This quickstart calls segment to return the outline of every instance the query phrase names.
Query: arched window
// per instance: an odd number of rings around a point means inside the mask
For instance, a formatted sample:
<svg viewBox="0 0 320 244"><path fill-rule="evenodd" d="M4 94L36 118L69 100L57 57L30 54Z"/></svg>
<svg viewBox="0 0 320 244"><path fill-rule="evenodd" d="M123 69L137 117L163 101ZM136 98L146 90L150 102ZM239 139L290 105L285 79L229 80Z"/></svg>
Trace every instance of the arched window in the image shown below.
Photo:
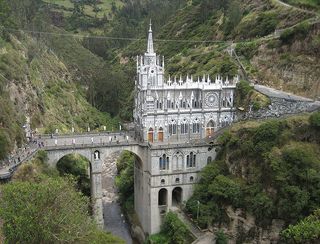
<svg viewBox="0 0 320 244"><path fill-rule="evenodd" d="M177 177L175 180L175 183L179 183L180 181L179 177L178 179Z"/></svg>
<svg viewBox="0 0 320 244"><path fill-rule="evenodd" d="M196 165L196 153L195 155L192 151L188 156L187 154L187 158L186 162L187 160L186 166L187 164L187 168L195 167Z"/></svg>
<svg viewBox="0 0 320 244"><path fill-rule="evenodd" d="M172 106L169 105L171 105L171 101L169 100L167 100L167 107L168 109Z"/></svg>
<svg viewBox="0 0 320 244"><path fill-rule="evenodd" d="M163 142L163 129L161 126L158 130L158 140L159 142Z"/></svg>
<svg viewBox="0 0 320 244"><path fill-rule="evenodd" d="M193 133L200 133L200 123L196 122L194 122L193 125Z"/></svg>
<svg viewBox="0 0 320 244"><path fill-rule="evenodd" d="M152 143L153 143L154 132L153 128L149 128L148 133L148 141Z"/></svg>
<svg viewBox="0 0 320 244"><path fill-rule="evenodd" d="M192 175L189 180L191 182L195 181L194 180L194 177Z"/></svg>
<svg viewBox="0 0 320 244"><path fill-rule="evenodd" d="M171 124L169 124L169 134L171 135L175 135L177 131L177 124L176 126L175 121L171 121Z"/></svg>
<svg viewBox="0 0 320 244"><path fill-rule="evenodd" d="M208 164L212 161L212 157L208 157L207 160L207 164Z"/></svg>
<svg viewBox="0 0 320 244"><path fill-rule="evenodd" d="M163 156L159 158L159 166L160 170L168 170L169 168L169 157L166 156L166 154L163 154Z"/></svg>
<svg viewBox="0 0 320 244"><path fill-rule="evenodd" d="M167 189L163 188L159 190L158 197L158 204L159 206L163 206L167 205Z"/></svg>
<svg viewBox="0 0 320 244"><path fill-rule="evenodd" d="M100 158L100 153L97 149L94 153L94 160L99 160Z"/></svg>
<svg viewBox="0 0 320 244"><path fill-rule="evenodd" d="M211 120L207 123L206 130L206 135L207 137L211 137L214 133L214 129L215 125L213 121Z"/></svg>
<svg viewBox="0 0 320 244"><path fill-rule="evenodd" d="M165 180L163 179L161 179L161 184L164 185L165 184Z"/></svg>
<svg viewBox="0 0 320 244"><path fill-rule="evenodd" d="M181 125L181 134L187 134L188 132L188 125L186 121L184 121Z"/></svg>

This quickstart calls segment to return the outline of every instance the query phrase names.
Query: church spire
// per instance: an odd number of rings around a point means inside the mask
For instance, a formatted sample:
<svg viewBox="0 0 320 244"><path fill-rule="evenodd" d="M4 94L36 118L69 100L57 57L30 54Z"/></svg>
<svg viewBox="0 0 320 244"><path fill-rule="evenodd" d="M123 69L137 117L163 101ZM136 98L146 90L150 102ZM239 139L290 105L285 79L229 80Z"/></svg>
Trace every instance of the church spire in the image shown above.
<svg viewBox="0 0 320 244"><path fill-rule="evenodd" d="M148 40L147 53L150 54L154 54L153 40L152 33L152 25L151 20L150 18L149 31L148 36Z"/></svg>

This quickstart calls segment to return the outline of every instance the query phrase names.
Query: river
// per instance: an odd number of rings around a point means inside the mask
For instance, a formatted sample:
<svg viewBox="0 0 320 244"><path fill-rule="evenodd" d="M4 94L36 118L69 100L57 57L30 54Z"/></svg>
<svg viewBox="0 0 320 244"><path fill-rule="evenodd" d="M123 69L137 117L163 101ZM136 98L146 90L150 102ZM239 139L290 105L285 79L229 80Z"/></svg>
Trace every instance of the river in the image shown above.
<svg viewBox="0 0 320 244"><path fill-rule="evenodd" d="M113 154L106 158L103 165L102 182L103 194L104 228L108 231L117 236L125 240L127 244L133 244L137 242L133 242L129 229L129 225L126 221L124 215L122 214L120 206L117 201L118 196L116 187L115 186L115 177L117 173L116 161L120 154Z"/></svg>

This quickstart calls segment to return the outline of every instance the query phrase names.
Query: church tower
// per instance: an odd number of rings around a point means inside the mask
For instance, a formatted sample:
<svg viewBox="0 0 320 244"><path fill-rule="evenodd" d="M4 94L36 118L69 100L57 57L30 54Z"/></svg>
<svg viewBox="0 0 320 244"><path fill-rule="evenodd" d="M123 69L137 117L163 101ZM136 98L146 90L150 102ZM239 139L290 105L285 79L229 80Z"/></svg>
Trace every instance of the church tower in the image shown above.
<svg viewBox="0 0 320 244"><path fill-rule="evenodd" d="M135 102L134 117L136 136L140 141L159 144L170 143L190 142L194 140L201 140L205 138L210 137L219 129L231 123L234 119L235 114L234 101L234 95L236 84L239 80L238 76L233 77L233 79L226 78L224 79L219 75L213 78L206 74L196 78L189 74L181 75L178 77L169 77L166 81L164 77L164 58L157 55L154 47L152 26L150 21L147 44L147 49L143 56L137 56L137 75L135 85Z"/></svg>
<svg viewBox="0 0 320 244"><path fill-rule="evenodd" d="M140 128L136 128L136 131L141 132L138 136L142 139L144 137L143 132L143 115L147 112L154 111L155 107L155 103L156 89L163 87L164 81L164 60L162 57L162 62L160 62L160 56L157 56L154 50L153 37L151 19L150 21L148 35L147 50L143 56L137 56L137 73L136 88L135 107L134 114L135 124Z"/></svg>

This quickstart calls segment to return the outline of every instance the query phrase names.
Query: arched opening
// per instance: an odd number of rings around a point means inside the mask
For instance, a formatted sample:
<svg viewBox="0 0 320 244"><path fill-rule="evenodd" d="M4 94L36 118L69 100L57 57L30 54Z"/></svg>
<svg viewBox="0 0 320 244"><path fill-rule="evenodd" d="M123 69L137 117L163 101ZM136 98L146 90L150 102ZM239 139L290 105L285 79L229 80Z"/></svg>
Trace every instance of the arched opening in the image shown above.
<svg viewBox="0 0 320 244"><path fill-rule="evenodd" d="M158 205L161 206L166 206L167 204L167 189L163 188L159 190L158 195Z"/></svg>
<svg viewBox="0 0 320 244"><path fill-rule="evenodd" d="M168 170L169 168L169 158L170 157L166 156L166 154L163 154L162 157L159 158L159 169L162 170Z"/></svg>
<svg viewBox="0 0 320 244"><path fill-rule="evenodd" d="M194 177L192 176L190 176L189 181L192 182L194 181Z"/></svg>
<svg viewBox="0 0 320 244"><path fill-rule="evenodd" d="M149 128L148 133L148 142L149 142L153 143L154 139L154 132L153 128Z"/></svg>
<svg viewBox="0 0 320 244"><path fill-rule="evenodd" d="M89 160L85 157L79 154L68 154L64 156L58 161L56 166L58 171L61 176L66 176L71 175L76 179L76 183L77 189L83 193L85 195L89 197L91 196L91 165Z"/></svg>
<svg viewBox="0 0 320 244"><path fill-rule="evenodd" d="M187 168L196 167L196 154L192 152L191 151L189 155L187 155L186 160L186 166Z"/></svg>
<svg viewBox="0 0 320 244"><path fill-rule="evenodd" d="M207 164L208 164L212 161L212 157L210 155L207 159Z"/></svg>
<svg viewBox="0 0 320 244"><path fill-rule="evenodd" d="M161 179L161 185L164 185L165 184L165 180L163 179Z"/></svg>
<svg viewBox="0 0 320 244"><path fill-rule="evenodd" d="M100 151L96 150L94 153L94 160L100 160Z"/></svg>
<svg viewBox="0 0 320 244"><path fill-rule="evenodd" d="M123 221L123 214L121 206L123 206L130 211L135 211L140 219L146 209L143 209L144 194L143 167L143 163L139 156L132 152L127 150L123 151L116 151L110 154L103 153L102 178L103 205L105 229L107 229L113 233L121 232L125 234L126 230L126 225Z"/></svg>
<svg viewBox="0 0 320 244"><path fill-rule="evenodd" d="M158 131L158 140L159 142L163 142L163 134L164 136L163 132L163 128L161 126Z"/></svg>
<svg viewBox="0 0 320 244"><path fill-rule="evenodd" d="M182 193L183 191L181 187L175 187L172 192L172 204L173 206L177 206L182 203Z"/></svg>
<svg viewBox="0 0 320 244"><path fill-rule="evenodd" d="M207 123L206 130L206 136L209 137L213 136L214 132L214 129L215 125L213 121L211 120Z"/></svg>

